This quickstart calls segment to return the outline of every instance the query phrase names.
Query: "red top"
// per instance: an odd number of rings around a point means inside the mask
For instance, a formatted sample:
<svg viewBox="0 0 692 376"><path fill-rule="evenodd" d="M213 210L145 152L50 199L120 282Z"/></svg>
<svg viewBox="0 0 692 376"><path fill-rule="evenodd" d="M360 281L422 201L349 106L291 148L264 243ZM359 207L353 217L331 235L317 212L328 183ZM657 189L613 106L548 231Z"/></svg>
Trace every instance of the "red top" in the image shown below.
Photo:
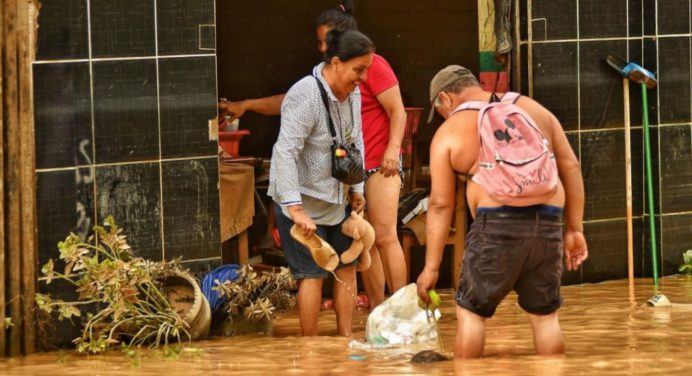
<svg viewBox="0 0 692 376"><path fill-rule="evenodd" d="M390 124L390 119L387 113L376 97L378 95L384 91L398 85L398 81L389 63L380 55L374 54L373 62L368 72L368 79L360 84L362 107L361 113L362 117L363 139L365 147L365 168L368 170L380 167L383 156L389 140Z"/></svg>

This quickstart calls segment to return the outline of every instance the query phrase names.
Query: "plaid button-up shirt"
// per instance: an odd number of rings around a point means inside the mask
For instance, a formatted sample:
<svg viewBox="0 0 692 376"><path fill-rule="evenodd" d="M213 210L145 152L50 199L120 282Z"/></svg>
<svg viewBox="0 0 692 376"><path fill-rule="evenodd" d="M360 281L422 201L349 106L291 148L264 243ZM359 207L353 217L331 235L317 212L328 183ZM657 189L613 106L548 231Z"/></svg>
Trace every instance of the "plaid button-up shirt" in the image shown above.
<svg viewBox="0 0 692 376"><path fill-rule="evenodd" d="M351 104L352 124L341 124L341 117L337 115L339 103L321 73L326 63L321 63L313 69L313 76L306 76L292 86L285 96L281 108L281 125L278 139L273 148L270 171L270 179L268 193L276 202L283 206L288 206L302 203L301 194L310 196L326 202L342 205L349 188L356 192L363 192L363 182L350 187L331 177L331 149L332 141L327 120L327 114L315 77L321 80L327 93L331 116L338 138L340 134L347 138L344 142L354 143L364 156L362 132L360 91L357 87L346 100Z"/></svg>

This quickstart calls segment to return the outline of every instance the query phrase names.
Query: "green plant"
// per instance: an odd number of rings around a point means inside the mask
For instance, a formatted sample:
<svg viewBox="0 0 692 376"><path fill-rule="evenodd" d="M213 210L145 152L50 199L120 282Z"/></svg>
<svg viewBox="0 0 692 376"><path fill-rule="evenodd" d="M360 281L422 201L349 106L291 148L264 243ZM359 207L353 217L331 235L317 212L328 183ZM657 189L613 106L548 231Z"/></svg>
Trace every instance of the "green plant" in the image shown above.
<svg viewBox="0 0 692 376"><path fill-rule="evenodd" d="M181 271L176 262L154 262L133 256L122 229L117 226L111 215L105 220L105 226L93 226L94 233L85 242L72 232L66 239L58 244L59 257L65 264L64 273L56 272L53 260L49 260L41 269L47 284L54 279L62 279L73 285L79 295L77 301L64 301L42 294L36 294L35 300L41 310L49 314L56 310L60 320L83 316L85 308L92 307L91 312L87 313L82 335L74 340L78 351L96 353L106 350L111 345L122 343L125 348L147 344L153 347L168 345L169 339L180 343L186 337L190 337L186 329L187 325L172 307L163 290L162 281L168 276Z"/></svg>
<svg viewBox="0 0 692 376"><path fill-rule="evenodd" d="M295 295L290 292L296 288L296 283L292 276L287 268L281 268L279 273L256 273L250 265L246 265L239 270L237 279L233 281L227 281L223 283L216 282L215 290L219 292L220 296L226 300L226 309L229 320L243 319L249 322L271 322L275 316L275 311L286 311L292 309L296 303Z"/></svg>
<svg viewBox="0 0 692 376"><path fill-rule="evenodd" d="M692 249L683 253L683 257L684 263L679 267L679 271L683 273L688 275L692 275Z"/></svg>

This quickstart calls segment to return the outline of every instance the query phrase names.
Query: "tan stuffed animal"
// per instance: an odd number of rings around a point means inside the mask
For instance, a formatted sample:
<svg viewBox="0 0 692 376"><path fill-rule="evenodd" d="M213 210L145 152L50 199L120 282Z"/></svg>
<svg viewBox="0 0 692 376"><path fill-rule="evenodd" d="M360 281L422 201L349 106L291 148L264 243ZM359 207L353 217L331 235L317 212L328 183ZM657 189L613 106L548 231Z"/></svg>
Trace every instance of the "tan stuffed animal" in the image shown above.
<svg viewBox="0 0 692 376"><path fill-rule="evenodd" d="M371 224L364 219L362 214L351 212L351 216L343 223L341 229L342 233L354 239L349 248L341 254L341 260L345 265L358 258L359 262L357 269L359 271L367 270L371 265L370 250L374 246L375 236L374 229Z"/></svg>

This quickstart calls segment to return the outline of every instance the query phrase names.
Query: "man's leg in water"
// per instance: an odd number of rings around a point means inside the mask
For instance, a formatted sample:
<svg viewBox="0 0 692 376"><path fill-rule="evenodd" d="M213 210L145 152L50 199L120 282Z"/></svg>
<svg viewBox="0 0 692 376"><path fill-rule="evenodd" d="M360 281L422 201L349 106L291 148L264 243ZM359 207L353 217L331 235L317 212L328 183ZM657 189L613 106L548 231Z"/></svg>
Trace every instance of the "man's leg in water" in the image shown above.
<svg viewBox="0 0 692 376"><path fill-rule="evenodd" d="M565 350L564 340L558 318L557 312L546 315L540 315L528 314L532 326L534 337L534 346L537 355L549 355L564 354Z"/></svg>
<svg viewBox="0 0 692 376"><path fill-rule="evenodd" d="M460 358L464 359L481 357L483 353L485 341L485 318L474 313L464 308L457 306L456 310L457 320L457 331L455 341L455 348L454 352L455 358Z"/></svg>

